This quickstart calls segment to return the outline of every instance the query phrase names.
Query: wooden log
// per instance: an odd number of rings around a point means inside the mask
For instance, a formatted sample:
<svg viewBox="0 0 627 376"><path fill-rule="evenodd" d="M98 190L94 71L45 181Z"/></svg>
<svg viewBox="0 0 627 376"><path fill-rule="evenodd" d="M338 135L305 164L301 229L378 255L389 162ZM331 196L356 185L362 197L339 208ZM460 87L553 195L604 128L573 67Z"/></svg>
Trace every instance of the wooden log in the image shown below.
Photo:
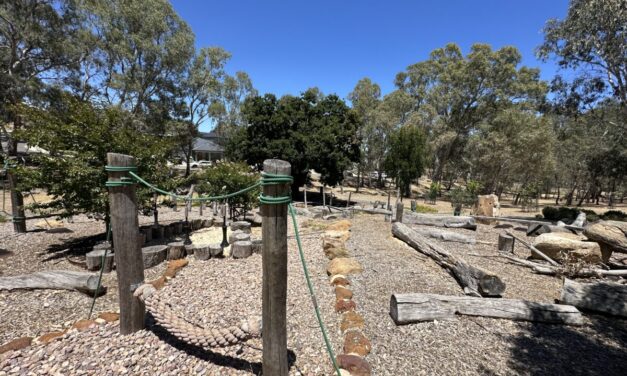
<svg viewBox="0 0 627 376"><path fill-rule="evenodd" d="M430 257L439 265L450 271L464 289L465 293L477 296L500 296L505 290L505 283L496 275L488 271L473 266L461 259L455 257L443 249L429 242L429 240L403 223L395 222L392 226L392 231L393 235L420 252Z"/></svg>
<svg viewBox="0 0 627 376"><path fill-rule="evenodd" d="M565 226L560 226L544 224L532 224L534 223L528 225L526 233L527 236L538 236L545 233L564 233L577 234L576 230L572 230Z"/></svg>
<svg viewBox="0 0 627 376"><path fill-rule="evenodd" d="M610 282L581 283L565 278L560 301L567 304L571 304L581 309L604 313L622 317L627 317L627 285Z"/></svg>
<svg viewBox="0 0 627 376"><path fill-rule="evenodd" d="M185 257L185 246L183 242L172 242L167 244L167 260L171 260L180 259Z"/></svg>
<svg viewBox="0 0 627 376"><path fill-rule="evenodd" d="M236 241L232 244L231 249L231 253L234 259L238 259L250 257L253 253L252 243L249 239L244 241L242 240L240 241Z"/></svg>
<svg viewBox="0 0 627 376"><path fill-rule="evenodd" d="M476 215L471 216L476 219L481 219L492 220L496 219L499 222L510 222L515 223L528 224L545 225L554 226L552 222L545 221L539 220L532 220L520 218L504 217L492 217ZM569 225L563 226L563 227L570 230L581 231L584 229L581 227Z"/></svg>
<svg viewBox="0 0 627 376"><path fill-rule="evenodd" d="M348 199L346 204L346 208L349 208L351 202L351 198L352 192L349 192Z"/></svg>
<svg viewBox="0 0 627 376"><path fill-rule="evenodd" d="M587 226L584 230L583 234L589 239L597 242L602 245L602 251L607 254L603 256L608 259L612 251L617 252L627 253L627 222L615 221L600 221L600 222Z"/></svg>
<svg viewBox="0 0 627 376"><path fill-rule="evenodd" d="M195 249L193 244L185 244L185 253L187 256L195 254L194 253Z"/></svg>
<svg viewBox="0 0 627 376"><path fill-rule="evenodd" d="M432 294L412 293L408 294L393 294L390 303L390 314L397 325L419 322L454 318L456 314L462 315L488 317L505 319L570 325L583 325L583 318L580 312L572 305L540 303L516 299L486 299L471 297L452 296Z"/></svg>
<svg viewBox="0 0 627 376"><path fill-rule="evenodd" d="M152 226L152 238L155 239L163 239L165 234L164 233L164 227L160 225L157 224Z"/></svg>
<svg viewBox="0 0 627 376"><path fill-rule="evenodd" d="M192 230L195 231L201 228L202 228L203 219L197 218L190 221L191 227Z"/></svg>
<svg viewBox="0 0 627 376"><path fill-rule="evenodd" d="M393 214L392 211L376 208L369 208L353 207L352 210L366 213L371 214L380 214L387 215L391 216Z"/></svg>
<svg viewBox="0 0 627 376"><path fill-rule="evenodd" d="M142 251L143 264L145 269L153 267L165 261L167 256L168 246L164 245L154 245L156 246L143 247L141 251Z"/></svg>
<svg viewBox="0 0 627 376"><path fill-rule="evenodd" d="M33 289L47 289L76 290L93 296L96 291L99 276L98 273L90 273L71 271L56 270L54 271L43 271L30 274L5 277L0 277L0 290ZM99 294L105 293L106 288L102 285Z"/></svg>
<svg viewBox="0 0 627 376"><path fill-rule="evenodd" d="M396 205L396 214L395 218L396 222L403 222L403 215L404 207L402 202L397 202ZM389 200L389 195L388 198Z"/></svg>
<svg viewBox="0 0 627 376"><path fill-rule="evenodd" d="M505 258L519 265L531 268L535 273L544 275L561 276L565 274L574 278L589 278L594 277L598 278L602 277L613 276L617 277L622 276L627 276L627 269L611 270L584 268L577 270L573 270L565 271L563 267L558 267L542 264L517 257L513 255L504 254L494 256Z"/></svg>
<svg viewBox="0 0 627 376"><path fill-rule="evenodd" d="M208 228L213 226L213 218L207 218L209 219L204 219L203 222L202 227L204 228Z"/></svg>
<svg viewBox="0 0 627 376"><path fill-rule="evenodd" d="M260 254L262 253L263 247L263 240L261 239L251 239L253 253Z"/></svg>
<svg viewBox="0 0 627 376"><path fill-rule="evenodd" d="M194 257L198 260L207 260L211 258L211 254L210 247L208 244L198 244L200 245L195 245L193 246L194 250L193 251Z"/></svg>
<svg viewBox="0 0 627 376"><path fill-rule="evenodd" d="M214 244L210 244L209 247L209 252L211 256L211 257L216 258L223 257L224 253L224 250L220 243L216 243Z"/></svg>
<svg viewBox="0 0 627 376"><path fill-rule="evenodd" d="M413 230L426 237L434 238L440 240L448 242L456 242L468 244L476 244L476 238L457 233L449 231L441 230L432 227L428 227L418 228L412 227Z"/></svg>
<svg viewBox="0 0 627 376"><path fill-rule="evenodd" d="M234 231L239 230L245 233L249 233L250 235L251 229L251 223L250 223L246 221L236 221L231 223L231 230Z"/></svg>
<svg viewBox="0 0 627 376"><path fill-rule="evenodd" d="M260 209L263 218L262 231L263 246L262 263L263 274L262 279L262 338L263 342L262 371L264 375L288 376L286 309L287 295L287 204L263 204ZM275 159L270 159L263 162L263 171L272 174L291 175L291 165L287 162ZM289 194L290 190L289 184L263 186L263 194L267 196L281 197Z"/></svg>
<svg viewBox="0 0 627 376"><path fill-rule="evenodd" d="M512 236L501 234L499 234L498 239L498 251L501 252L510 253L514 253L514 239Z"/></svg>
<svg viewBox="0 0 627 376"><path fill-rule="evenodd" d="M109 249L98 249L87 252L85 261L86 263L87 269L92 271L96 270L100 270L102 263L102 259L105 255L104 262L104 266L103 273L108 273L113 270L114 258L114 253Z"/></svg>
<svg viewBox="0 0 627 376"><path fill-rule="evenodd" d="M109 187L109 206L111 214L111 226L115 248L115 259L119 293L120 319L120 334L128 334L144 328L145 305L138 298L133 295L134 286L139 286L144 280L144 273L142 255L137 241L138 223L138 215L134 184L123 185ZM135 159L130 156L108 152L107 157L108 165L120 169L135 166ZM131 179L127 171L108 171L109 181L121 181L122 178Z"/></svg>
<svg viewBox="0 0 627 376"><path fill-rule="evenodd" d="M407 224L416 224L430 226L450 228L463 228L472 230L476 230L477 226L475 222L474 218L466 216L451 216L437 215L421 214L410 212L403 215L403 222Z"/></svg>
<svg viewBox="0 0 627 376"><path fill-rule="evenodd" d="M511 232L506 230L506 234L512 237L517 240L528 248L537 255L549 262L550 264L554 266L558 266L559 264L532 245L528 243L520 238L516 236Z"/></svg>

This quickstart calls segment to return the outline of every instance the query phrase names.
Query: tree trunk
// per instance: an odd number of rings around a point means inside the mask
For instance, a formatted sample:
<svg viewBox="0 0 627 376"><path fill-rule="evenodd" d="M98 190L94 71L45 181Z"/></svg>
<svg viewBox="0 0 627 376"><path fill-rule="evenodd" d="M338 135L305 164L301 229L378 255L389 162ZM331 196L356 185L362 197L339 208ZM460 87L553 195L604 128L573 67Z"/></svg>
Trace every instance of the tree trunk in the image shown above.
<svg viewBox="0 0 627 376"><path fill-rule="evenodd" d="M476 230L477 226L474 218L465 216L452 216L424 214L409 212L404 215L403 222L409 224L416 224L428 226L451 228L463 228L472 230Z"/></svg>
<svg viewBox="0 0 627 376"><path fill-rule="evenodd" d="M393 294L390 303L390 314L397 325L419 322L454 318L456 314L517 320L558 324L583 325L583 318L580 312L574 307L570 305L539 303L516 299L487 299L472 297L466 297L416 293L408 294Z"/></svg>
<svg viewBox="0 0 627 376"><path fill-rule="evenodd" d="M190 164L192 154L193 150L193 140L189 140L188 143L187 147L186 160L186 168L185 177L187 177L189 176L191 171Z"/></svg>
<svg viewBox="0 0 627 376"><path fill-rule="evenodd" d="M7 172L7 179L10 192L12 212L14 232L19 233L26 233L26 226L24 204L22 192L18 188L18 178L13 169L8 167ZM13 114L14 124L14 132L8 137L7 144L7 157L10 162L17 159L18 153L17 147L18 143L16 139L14 139L13 135L17 130L21 128L21 119L18 114Z"/></svg>
<svg viewBox="0 0 627 376"><path fill-rule="evenodd" d="M627 317L627 285L609 282L587 283L580 283L565 278L560 301L567 304L572 304L578 308L588 310L605 313L622 317Z"/></svg>
<svg viewBox="0 0 627 376"><path fill-rule="evenodd" d="M92 295L96 292L98 281L98 273L90 273L70 271L60 271L45 271L24 275L5 277L0 277L0 290L29 289L54 289L77 290ZM101 285L99 293L104 293L107 289Z"/></svg>
<svg viewBox="0 0 627 376"><path fill-rule="evenodd" d="M488 271L483 270L468 264L463 260L455 257L446 251L435 245L430 243L426 238L403 223L395 222L392 226L392 232L395 237L405 242L413 248L430 257L439 265L445 268L451 272L463 288L466 294L478 296L500 296L505 290L505 284L499 277Z"/></svg>

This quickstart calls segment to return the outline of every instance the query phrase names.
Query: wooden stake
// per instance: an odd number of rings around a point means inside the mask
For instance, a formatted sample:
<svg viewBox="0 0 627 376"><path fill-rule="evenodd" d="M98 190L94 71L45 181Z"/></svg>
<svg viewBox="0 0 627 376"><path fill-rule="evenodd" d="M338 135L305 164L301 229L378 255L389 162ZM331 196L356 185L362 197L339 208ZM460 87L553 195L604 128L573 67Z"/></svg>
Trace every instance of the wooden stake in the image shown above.
<svg viewBox="0 0 627 376"><path fill-rule="evenodd" d="M506 231L506 234L512 237L517 240L531 250L531 251L535 253L547 261L552 265L555 266L559 266L559 263L558 263L549 257L532 245L523 240L515 235L509 231Z"/></svg>
<svg viewBox="0 0 627 376"><path fill-rule="evenodd" d="M158 193L154 192L153 195L153 207L154 225L157 226L158 224L158 207L157 203L158 197Z"/></svg>
<svg viewBox="0 0 627 376"><path fill-rule="evenodd" d="M397 202L396 205L396 222L402 223L403 217L403 212L404 208L403 203L399 202Z"/></svg>
<svg viewBox="0 0 627 376"><path fill-rule="evenodd" d="M263 345L263 375L284 376L288 374L286 314L287 278L287 204L279 204L273 205L263 204L260 209L263 217L262 226L263 250L262 255L263 283L262 293L263 301L262 331ZM291 165L285 161L274 159L264 161L263 170L267 173L283 175L291 175ZM263 186L263 194L267 196L283 196L289 194L290 188L288 184Z"/></svg>
<svg viewBox="0 0 627 376"><path fill-rule="evenodd" d="M142 254L138 239L138 218L135 191L135 184L109 188L109 204L111 216L111 226L115 251L116 270L119 289L120 321L120 334L129 334L144 328L145 306L139 299L133 296L134 289L144 282L144 272ZM131 156L113 153L107 153L107 161L109 166L126 167L135 165L135 159ZM110 171L108 176L110 181L120 181L122 177L128 177L128 172L114 172Z"/></svg>
<svg viewBox="0 0 627 376"><path fill-rule="evenodd" d="M323 207L326 207L326 203L325 188L323 185L321 188L321 190L323 203Z"/></svg>
<svg viewBox="0 0 627 376"><path fill-rule="evenodd" d="M348 208L350 205L352 192L349 192L348 198L346 206Z"/></svg>
<svg viewBox="0 0 627 376"><path fill-rule="evenodd" d="M309 207L308 206L307 197L307 188L306 183L303 187L304 199L305 208Z"/></svg>
<svg viewBox="0 0 627 376"><path fill-rule="evenodd" d="M391 210L390 199L391 195L389 191L388 190L387 206L387 210Z"/></svg>

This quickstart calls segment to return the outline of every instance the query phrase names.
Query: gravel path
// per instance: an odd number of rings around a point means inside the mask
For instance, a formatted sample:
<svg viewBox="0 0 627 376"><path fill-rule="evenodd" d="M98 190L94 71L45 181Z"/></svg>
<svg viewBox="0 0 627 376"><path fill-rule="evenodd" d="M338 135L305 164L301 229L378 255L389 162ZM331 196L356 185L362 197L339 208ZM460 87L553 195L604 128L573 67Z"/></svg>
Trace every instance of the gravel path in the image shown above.
<svg viewBox="0 0 627 376"><path fill-rule="evenodd" d="M210 351L187 345L173 338L149 319L148 329L126 336L119 336L117 324L109 324L80 332L72 329L60 339L46 346L37 345L21 350L0 355L0 375L26 373L30 370L53 374L86 374L107 375L114 374L177 375L181 374L224 375L259 374L261 369L261 339L250 340L246 345ZM261 315L261 256L256 254L246 259L215 259L200 261L188 256L190 263L159 292L183 318L205 327L220 327L239 323L242 318ZM291 375L329 375L332 370L316 320L302 271L295 240L292 236L289 240L288 273L288 343ZM340 347L339 319L333 310L334 296L326 275L326 259L323 253L319 233L303 229L302 241L312 279L316 289L321 311L336 349ZM3 333L7 325L3 319ZM289 234L294 233L290 225Z"/></svg>
<svg viewBox="0 0 627 376"><path fill-rule="evenodd" d="M389 315L390 296L394 293L419 292L462 295L462 291L453 278L430 259L421 257L409 246L391 237L390 223L383 222L382 217L360 215L355 217L348 248L357 255L365 270L362 274L351 278L358 310L366 318L366 332L373 344L373 349L368 358L376 375L570 375L623 375L627 362L627 324L625 320L588 316L587 324L580 328L483 318L460 317L455 320L396 326ZM552 302L558 293L560 282L557 278L534 275L527 269L502 263L493 258L462 256L466 253L494 254L497 245L477 245L473 247L461 244L439 242L440 246L463 257L474 264L497 272L507 283L506 297ZM490 226L479 225L476 239L496 242L498 231Z"/></svg>

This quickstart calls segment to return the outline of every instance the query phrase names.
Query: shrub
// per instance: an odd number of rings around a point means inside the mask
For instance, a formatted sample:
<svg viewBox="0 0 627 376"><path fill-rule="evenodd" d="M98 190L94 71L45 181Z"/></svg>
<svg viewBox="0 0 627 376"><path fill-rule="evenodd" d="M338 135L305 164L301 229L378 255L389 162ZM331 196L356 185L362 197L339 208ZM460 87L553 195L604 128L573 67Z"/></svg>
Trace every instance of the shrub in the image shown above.
<svg viewBox="0 0 627 376"><path fill-rule="evenodd" d="M617 210L609 210L599 217L605 220L626 221L627 221L627 214L621 211Z"/></svg>
<svg viewBox="0 0 627 376"><path fill-rule="evenodd" d="M438 212L437 209L427 206L418 204L417 203L415 212L420 213L436 213Z"/></svg>
<svg viewBox="0 0 627 376"><path fill-rule="evenodd" d="M7 218L5 216L1 215L0 216L0 223L4 223L7 222Z"/></svg>
<svg viewBox="0 0 627 376"><path fill-rule="evenodd" d="M246 163L232 162L220 162L209 168L193 174L186 180L185 185L196 184L196 192L203 195L216 196L235 192L255 184L259 179L259 174L252 172L250 167ZM258 202L258 197L260 193L260 187L256 188L232 198L228 199L229 204L237 206L252 207Z"/></svg>

